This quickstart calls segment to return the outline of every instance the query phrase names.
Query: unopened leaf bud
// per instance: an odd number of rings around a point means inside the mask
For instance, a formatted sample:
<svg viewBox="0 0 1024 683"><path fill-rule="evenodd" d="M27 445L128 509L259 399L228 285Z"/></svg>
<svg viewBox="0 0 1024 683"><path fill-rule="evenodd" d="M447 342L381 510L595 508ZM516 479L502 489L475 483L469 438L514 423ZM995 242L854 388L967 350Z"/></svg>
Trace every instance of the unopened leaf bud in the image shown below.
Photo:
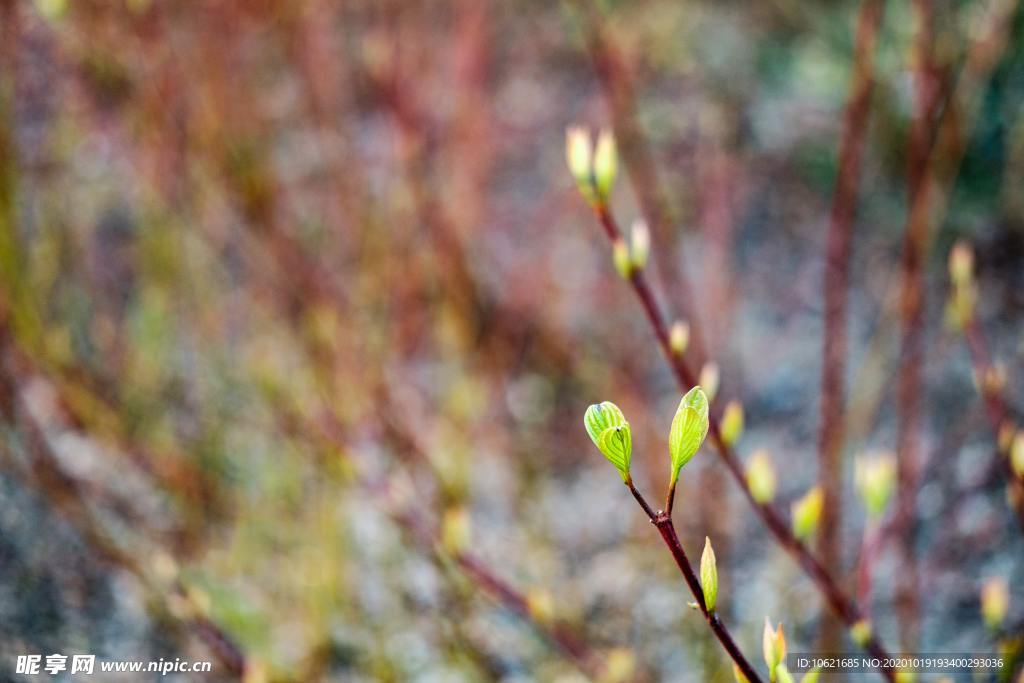
<svg viewBox="0 0 1024 683"><path fill-rule="evenodd" d="M682 397L671 425L669 440L671 470L670 475L671 484L674 485L681 469L696 454L703 442L709 429L708 400L701 386L695 386Z"/></svg>
<svg viewBox="0 0 1024 683"><path fill-rule="evenodd" d="M889 453L870 457L859 457L855 463L855 482L869 517L877 519L883 515L894 491L896 478L896 468L894 459Z"/></svg>
<svg viewBox="0 0 1024 683"><path fill-rule="evenodd" d="M651 243L650 231L646 222L642 219L636 219L633 223L631 228L630 247L632 267L636 270L642 270L646 266L649 259Z"/></svg>
<svg viewBox="0 0 1024 683"><path fill-rule="evenodd" d="M805 540L815 533L818 526L824 506L824 492L820 486L814 486L804 496L793 503L791 508L793 533L798 539Z"/></svg>
<svg viewBox="0 0 1024 683"><path fill-rule="evenodd" d="M712 546L708 537L705 537L705 544L701 558L700 569L701 585L704 596L706 609L710 612L714 610L716 605L718 590L718 576L716 562L716 558Z"/></svg>
<svg viewBox="0 0 1024 683"><path fill-rule="evenodd" d="M727 405L724 411L721 426L721 433L723 441L729 446L737 442L742 434L744 426L744 415L742 404L736 401L730 401Z"/></svg>
<svg viewBox="0 0 1024 683"><path fill-rule="evenodd" d="M617 238L613 244L613 262L616 269L622 278L629 280L634 272L634 265L631 257L629 248L625 242L621 238Z"/></svg>
<svg viewBox="0 0 1024 683"><path fill-rule="evenodd" d="M950 276L955 285L960 286L965 286L970 284L973 278L974 262L974 257L972 248L968 243L962 240L958 240L950 251L948 267Z"/></svg>
<svg viewBox="0 0 1024 683"><path fill-rule="evenodd" d="M1009 591L1007 581L1000 577L994 577L987 580L981 589L981 613L986 624L989 628L994 630L999 628L1006 618L1009 607Z"/></svg>
<svg viewBox="0 0 1024 683"><path fill-rule="evenodd" d="M684 354L689 342L690 330L688 323L676 320L672 325L670 330L669 341L670 348L673 353L680 356Z"/></svg>
<svg viewBox="0 0 1024 683"><path fill-rule="evenodd" d="M703 387L709 402L713 402L718 390L720 381L720 372L717 363L713 362L708 362L701 368L699 379L699 384Z"/></svg>
<svg viewBox="0 0 1024 683"><path fill-rule="evenodd" d="M599 135L594 153L593 164L593 176L598 200L602 204L607 203L616 177L617 167L617 154L614 136L609 130L602 130Z"/></svg>
<svg viewBox="0 0 1024 683"><path fill-rule="evenodd" d="M763 449L758 449L751 456L746 467L746 481L752 496L757 503L764 504L770 503L774 498L776 490L777 479L775 469L768 452Z"/></svg>

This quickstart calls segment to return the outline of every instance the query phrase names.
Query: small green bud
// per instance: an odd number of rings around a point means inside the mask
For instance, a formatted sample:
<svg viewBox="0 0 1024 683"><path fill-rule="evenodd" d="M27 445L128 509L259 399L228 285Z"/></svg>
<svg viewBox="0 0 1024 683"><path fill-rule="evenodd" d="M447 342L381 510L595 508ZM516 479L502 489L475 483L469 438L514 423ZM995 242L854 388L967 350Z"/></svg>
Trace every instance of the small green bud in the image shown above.
<svg viewBox="0 0 1024 683"><path fill-rule="evenodd" d="M1007 581L1000 577L994 577L987 580L981 589L981 612L986 625L991 629L996 630L1001 626L1007 615L1009 608L1009 593Z"/></svg>
<svg viewBox="0 0 1024 683"><path fill-rule="evenodd" d="M962 240L958 240L950 251L948 264L950 277L955 285L959 287L970 285L973 279L974 263L974 258L973 251L970 245Z"/></svg>
<svg viewBox="0 0 1024 683"><path fill-rule="evenodd" d="M708 537L706 537L705 544L701 558L700 569L701 585L704 596L706 609L710 612L715 610L718 591L718 579L716 559L712 546Z"/></svg>
<svg viewBox="0 0 1024 683"><path fill-rule="evenodd" d="M870 622L866 619L860 619L850 627L849 632L852 641L860 647L863 648L869 643L872 637L872 627Z"/></svg>
<svg viewBox="0 0 1024 683"><path fill-rule="evenodd" d="M744 415L742 404L736 401L730 401L727 405L723 415L721 427L721 433L723 441L728 445L732 445L738 440L742 433L744 426Z"/></svg>
<svg viewBox="0 0 1024 683"><path fill-rule="evenodd" d="M527 610L532 618L541 623L547 623L552 621L555 616L555 606L554 599L549 591L537 588L533 588L528 590L525 596Z"/></svg>
<svg viewBox="0 0 1024 683"><path fill-rule="evenodd" d="M616 269L623 278L629 280L633 273L634 265L630 253L629 248L621 238L617 238L613 244L613 261Z"/></svg>
<svg viewBox="0 0 1024 683"><path fill-rule="evenodd" d="M669 342L670 348L675 355L683 355L688 345L690 333L689 325L685 322L681 321L675 321L670 329Z"/></svg>
<svg viewBox="0 0 1024 683"><path fill-rule="evenodd" d="M700 386L694 386L681 400L671 424L669 441L671 468L671 481L673 485L677 481L680 469L697 453L705 438L709 427L708 400Z"/></svg>
<svg viewBox="0 0 1024 683"><path fill-rule="evenodd" d="M816 531L824 506L824 492L820 486L814 486L803 497L794 502L791 507L793 534L799 539L804 540L810 537Z"/></svg>
<svg viewBox="0 0 1024 683"><path fill-rule="evenodd" d="M589 130L579 126L573 126L567 129L566 138L566 150L567 164L580 192L591 205L596 203L593 174L593 150Z"/></svg>
<svg viewBox="0 0 1024 683"><path fill-rule="evenodd" d="M801 683L818 683L820 676L820 669L812 669L805 674L801 679Z"/></svg>
<svg viewBox="0 0 1024 683"><path fill-rule="evenodd" d="M1019 477L1024 478L1024 431L1018 431L1012 441L1010 448L1010 462L1012 471Z"/></svg>
<svg viewBox="0 0 1024 683"><path fill-rule="evenodd" d="M720 376L719 366L713 362L708 362L702 367L699 377L699 382L700 386L704 387L709 402L713 402L719 388Z"/></svg>
<svg viewBox="0 0 1024 683"><path fill-rule="evenodd" d="M773 630L767 617L766 616L762 639L763 655L769 671L769 677L772 682L777 681L776 671L777 667L785 660L786 652L786 646L782 623L779 624L777 630Z"/></svg>
<svg viewBox="0 0 1024 683"><path fill-rule="evenodd" d="M896 471L895 461L891 455L881 455L871 458L861 457L856 460L855 467L855 481L865 507L870 518L877 519L883 515L895 489Z"/></svg>
<svg viewBox="0 0 1024 683"><path fill-rule="evenodd" d="M593 159L593 175L598 199L602 204L607 202L616 177L617 165L617 155L614 137L610 130L602 130L598 137Z"/></svg>
<svg viewBox="0 0 1024 683"><path fill-rule="evenodd" d="M773 463L767 451L763 449L758 449L751 456L746 467L746 481L752 496L757 503L764 504L770 503L775 497L777 479Z"/></svg>
<svg viewBox="0 0 1024 683"><path fill-rule="evenodd" d="M624 482L630 480L631 440L631 429L621 410L610 401L588 407L584 419L586 431L594 443L602 453L619 471Z"/></svg>
<svg viewBox="0 0 1024 683"><path fill-rule="evenodd" d="M448 552L454 555L459 554L467 548L470 542L471 525L469 515L464 506L455 506L447 509L442 517L441 541L443 548Z"/></svg>
<svg viewBox="0 0 1024 683"><path fill-rule="evenodd" d="M631 229L631 238L630 249L632 266L636 270L641 270L646 266L649 259L651 242L650 233L647 223L642 219L636 219L633 223Z"/></svg>

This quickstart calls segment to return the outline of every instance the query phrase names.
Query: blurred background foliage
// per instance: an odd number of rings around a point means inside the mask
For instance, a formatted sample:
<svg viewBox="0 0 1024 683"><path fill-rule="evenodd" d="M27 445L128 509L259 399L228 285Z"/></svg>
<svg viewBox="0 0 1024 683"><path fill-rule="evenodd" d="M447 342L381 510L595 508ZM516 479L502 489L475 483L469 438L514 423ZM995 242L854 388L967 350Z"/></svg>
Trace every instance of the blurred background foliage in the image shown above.
<svg viewBox="0 0 1024 683"><path fill-rule="evenodd" d="M564 134L568 124L607 125L624 100L631 120L613 205L627 223L654 196L665 220L654 221L655 282L668 313L691 315L700 353L722 367L720 399L744 402L747 428L738 451L769 450L779 474L778 500L787 506L817 481L825 241L859 2L615 1L352 1L3 0L0 4L0 238L3 442L0 463L0 678L18 653L91 652L105 658L213 658L215 679L261 681L727 681L732 674L650 526L581 428L587 404L614 399L633 423L634 479L657 500L667 477L667 429L679 396L640 311L612 267L606 243L564 166ZM1005 372L1009 405L1019 405L1024 313L1024 25L1014 2L933 1L935 81L943 99L964 85L967 104L954 122L963 162L950 164L927 252L919 479L911 544L921 563L919 651L991 651L1024 620L1024 542L1006 490L963 338L944 323L947 252L958 237L976 246L979 322ZM915 14L909 0L885 2L853 235L840 582L851 591L866 517L854 493L853 456L896 447L900 263L907 218L907 138L913 111ZM721 612L754 660L765 614L785 623L792 652L815 648L824 618L815 588L770 538L707 447L682 474L676 524L693 558L708 534L718 555ZM892 602L900 555L886 542L878 555L871 608L878 634L897 648L902 634ZM991 576L1010 582L1010 626L995 634L982 623L978 591ZM969 71L969 48L993 14L1004 21L1007 39L987 45L991 68Z"/></svg>

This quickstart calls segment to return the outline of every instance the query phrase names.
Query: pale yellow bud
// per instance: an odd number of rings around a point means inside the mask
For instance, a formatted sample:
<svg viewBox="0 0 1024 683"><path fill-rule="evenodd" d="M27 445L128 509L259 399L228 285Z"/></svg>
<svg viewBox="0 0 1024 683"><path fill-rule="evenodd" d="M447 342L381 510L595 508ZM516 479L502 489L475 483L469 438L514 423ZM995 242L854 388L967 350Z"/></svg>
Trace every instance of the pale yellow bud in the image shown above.
<svg viewBox="0 0 1024 683"><path fill-rule="evenodd" d="M620 238L613 243L613 262L616 269L620 276L627 280L631 278L634 272L634 268L630 253L629 248L623 240Z"/></svg>
<svg viewBox="0 0 1024 683"><path fill-rule="evenodd" d="M708 362L701 369L698 384L702 386L709 402L713 402L719 386L720 380L720 373L718 365L713 362Z"/></svg>
<svg viewBox="0 0 1024 683"><path fill-rule="evenodd" d="M774 498L776 491L777 479L775 469L769 454L765 449L758 449L751 456L746 467L746 481L752 496L756 502L763 504L771 502Z"/></svg>
<svg viewBox="0 0 1024 683"><path fill-rule="evenodd" d="M676 320L673 324L670 330L670 347L673 353L680 356L684 354L688 345L690 333L689 325L685 322Z"/></svg>
<svg viewBox="0 0 1024 683"><path fill-rule="evenodd" d="M469 514L465 508L461 506L448 508L445 512L442 519L441 538L442 545L446 551L454 555L462 552L469 546L471 527Z"/></svg>
<svg viewBox="0 0 1024 683"><path fill-rule="evenodd" d="M1007 615L1009 608L1009 591L1007 581L1000 577L993 577L986 581L981 590L981 612L986 625L993 630L1001 626Z"/></svg>
<svg viewBox="0 0 1024 683"><path fill-rule="evenodd" d="M858 457L855 463L855 482L869 516L876 519L883 515L895 488L896 472L895 460L889 453L870 457Z"/></svg>
<svg viewBox="0 0 1024 683"><path fill-rule="evenodd" d="M957 286L964 286L970 284L973 278L974 262L974 258L973 251L970 245L962 240L958 240L950 251L948 264L950 277Z"/></svg>
<svg viewBox="0 0 1024 683"><path fill-rule="evenodd" d="M646 265L649 259L651 242L650 233L647 223L642 219L636 219L633 224L631 230L631 243L630 248L632 265L637 270L642 270Z"/></svg>
<svg viewBox="0 0 1024 683"><path fill-rule="evenodd" d="M742 433L744 426L744 415L742 404L736 401L730 401L727 405L723 414L721 429L722 440L727 444L731 445L738 441Z"/></svg>
<svg viewBox="0 0 1024 683"><path fill-rule="evenodd" d="M617 155L614 137L610 130L602 130L598 137L593 160L593 176L598 200L603 204L607 202L616 176L617 168Z"/></svg>

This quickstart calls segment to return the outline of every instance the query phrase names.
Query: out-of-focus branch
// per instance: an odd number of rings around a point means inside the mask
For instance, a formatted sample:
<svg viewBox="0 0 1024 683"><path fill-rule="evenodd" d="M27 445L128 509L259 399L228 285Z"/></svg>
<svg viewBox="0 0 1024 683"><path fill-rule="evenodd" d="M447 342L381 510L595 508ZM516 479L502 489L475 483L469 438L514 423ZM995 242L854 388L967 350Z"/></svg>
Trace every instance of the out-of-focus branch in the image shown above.
<svg viewBox="0 0 1024 683"><path fill-rule="evenodd" d="M913 649L918 639L919 605L916 557L914 546L920 416L922 387L923 325L925 298L923 273L933 226L939 223L949 190L965 151L970 123L977 108L977 91L987 80L1003 54L1017 7L1017 0L995 0L974 27L977 32L968 46L966 59L955 89L937 128L933 128L939 93L931 58L932 28L932 2L921 0L915 3L919 25L916 43L915 109L911 127L908 156L908 186L909 208L902 255L900 368L897 383L899 414L897 441L898 461L897 505L895 526L901 545L903 570L900 574L896 602L905 649Z"/></svg>
<svg viewBox="0 0 1024 683"><path fill-rule="evenodd" d="M833 576L840 571L840 542L842 499L842 456L844 433L843 416L845 401L845 382L847 339L846 317L849 282L849 265L863 151L874 81L874 57L876 37L883 14L884 0L864 0L861 6L856 32L852 77L840 143L837 176L827 241L824 291L825 301L821 391L821 410L818 444L820 481L825 495L818 549L825 569ZM826 614L823 618L821 640L824 651L835 651L839 643L839 625Z"/></svg>
<svg viewBox="0 0 1024 683"><path fill-rule="evenodd" d="M79 482L66 472L51 449L44 430L24 402L22 384L17 367L19 362L5 322L0 327L0 414L9 427L21 431L29 462L26 478L50 501L67 522L104 562L135 575L149 590L166 602L172 597L189 606L188 613L180 617L183 624L204 643L232 677L240 681L247 666L247 656L233 638L194 604L186 587L175 577L164 590L153 579L151 572L133 555L125 551L102 530L89 509ZM3 447L5 458L11 460L7 453L8 448ZM167 607L168 613L175 614L175 610Z"/></svg>

